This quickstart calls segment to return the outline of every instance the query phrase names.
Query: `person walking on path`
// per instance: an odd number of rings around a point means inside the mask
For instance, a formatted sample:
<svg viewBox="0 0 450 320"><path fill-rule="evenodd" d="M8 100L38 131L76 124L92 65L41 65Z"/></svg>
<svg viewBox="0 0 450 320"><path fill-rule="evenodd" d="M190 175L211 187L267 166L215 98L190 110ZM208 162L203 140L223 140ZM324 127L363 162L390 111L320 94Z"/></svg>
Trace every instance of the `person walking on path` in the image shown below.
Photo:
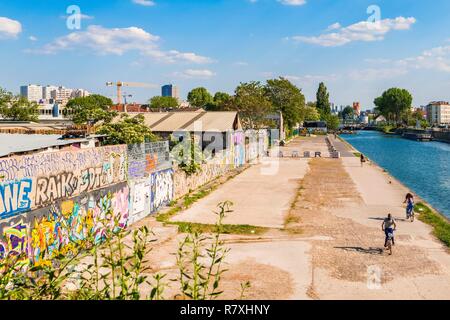
<svg viewBox="0 0 450 320"><path fill-rule="evenodd" d="M361 167L363 167L365 162L366 162L366 159L364 155L362 154L360 155Z"/></svg>
<svg viewBox="0 0 450 320"><path fill-rule="evenodd" d="M414 200L414 196L410 193L408 193L405 198L405 200L406 201L402 202L407 204L406 211L406 219L410 219L413 213L414 207L415 205Z"/></svg>
<svg viewBox="0 0 450 320"><path fill-rule="evenodd" d="M396 229L396 222L394 218L393 218L391 214L388 214L388 217L384 219L384 220L382 224L382 229L385 233L385 243L384 247L386 248L387 247L387 243L389 238L389 234L394 234L394 232ZM392 239L392 244L395 245L395 241L393 236Z"/></svg>

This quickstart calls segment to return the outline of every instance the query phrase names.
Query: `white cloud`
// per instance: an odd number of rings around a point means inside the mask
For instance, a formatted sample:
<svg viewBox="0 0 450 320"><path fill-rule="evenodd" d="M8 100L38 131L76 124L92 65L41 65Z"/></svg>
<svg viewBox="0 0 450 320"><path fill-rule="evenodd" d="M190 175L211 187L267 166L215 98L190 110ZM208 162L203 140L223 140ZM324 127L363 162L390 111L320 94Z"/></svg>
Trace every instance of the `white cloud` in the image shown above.
<svg viewBox="0 0 450 320"><path fill-rule="evenodd" d="M28 40L29 39L30 41L34 41L33 42L38 40L37 37L33 36L29 36Z"/></svg>
<svg viewBox="0 0 450 320"><path fill-rule="evenodd" d="M326 47L331 47L342 46L355 41L364 41L362 42L379 41L383 40L386 34L394 30L408 30L417 20L413 17L406 18L404 17L398 17L394 19L386 19L375 22L362 21L346 27L342 27L336 23L330 27L334 28L335 32L322 34L318 36L306 37L308 36L296 36L289 38L294 41L308 43Z"/></svg>
<svg viewBox="0 0 450 320"><path fill-rule="evenodd" d="M90 51L100 55L122 55L128 52L135 51L145 57L149 57L166 63L185 62L199 64L213 63L212 59L189 52L185 53L174 50L164 51L160 49L158 43L160 37L152 34L138 27L118 28L105 28L101 26L91 25L84 31L77 31L58 38L51 42L36 50L27 50L32 53L45 54L55 54L62 51L75 50L81 50Z"/></svg>
<svg viewBox="0 0 450 320"><path fill-rule="evenodd" d="M337 30L335 29L340 29L342 27L340 23L337 22L329 26L328 27L326 30L328 31Z"/></svg>
<svg viewBox="0 0 450 320"><path fill-rule="evenodd" d="M349 71L348 76L352 79L362 81L379 80L398 77L409 73L414 70L431 70L441 72L450 73L450 46L441 46L425 51L420 55L397 60L381 59L366 59L365 61L372 64L377 64L378 67L371 66L370 68Z"/></svg>
<svg viewBox="0 0 450 320"><path fill-rule="evenodd" d="M303 76L287 75L283 77L287 79L290 81L300 85L309 85L318 83L323 82L328 82L338 80L339 76L335 74L331 74L327 75L301 75Z"/></svg>
<svg viewBox="0 0 450 320"><path fill-rule="evenodd" d="M279 2L284 5L291 6L301 6L305 4L306 4L306 0L276 0Z"/></svg>
<svg viewBox="0 0 450 320"><path fill-rule="evenodd" d="M149 0L133 0L132 2L139 5L143 6L147 6L147 7L156 5L157 4L153 1Z"/></svg>
<svg viewBox="0 0 450 320"><path fill-rule="evenodd" d="M172 74L175 77L190 79L196 78L199 79L209 79L215 76L216 75L213 71L205 69L188 69L181 72L176 72Z"/></svg>
<svg viewBox="0 0 450 320"><path fill-rule="evenodd" d="M15 20L10 19L6 17L0 17L0 39L4 39L17 38L17 37L22 31L22 26L20 22Z"/></svg>

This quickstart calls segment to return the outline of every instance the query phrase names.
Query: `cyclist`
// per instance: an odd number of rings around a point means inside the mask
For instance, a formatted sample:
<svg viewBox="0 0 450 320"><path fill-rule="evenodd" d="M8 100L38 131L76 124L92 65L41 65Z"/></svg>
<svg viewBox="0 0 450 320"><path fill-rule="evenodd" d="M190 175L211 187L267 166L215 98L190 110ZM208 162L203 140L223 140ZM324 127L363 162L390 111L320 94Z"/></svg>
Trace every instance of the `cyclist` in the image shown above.
<svg viewBox="0 0 450 320"><path fill-rule="evenodd" d="M406 210L406 218L409 219L413 215L414 207L414 196L410 193L409 192L406 196L404 203L408 204L407 205Z"/></svg>
<svg viewBox="0 0 450 320"><path fill-rule="evenodd" d="M385 233L385 243L384 247L386 248L387 247L387 243L389 238L389 234L394 234L394 232L396 229L396 222L394 218L393 218L391 214L388 214L388 217L384 219L382 226L382 229ZM395 241L393 236L392 239L392 244L395 245Z"/></svg>

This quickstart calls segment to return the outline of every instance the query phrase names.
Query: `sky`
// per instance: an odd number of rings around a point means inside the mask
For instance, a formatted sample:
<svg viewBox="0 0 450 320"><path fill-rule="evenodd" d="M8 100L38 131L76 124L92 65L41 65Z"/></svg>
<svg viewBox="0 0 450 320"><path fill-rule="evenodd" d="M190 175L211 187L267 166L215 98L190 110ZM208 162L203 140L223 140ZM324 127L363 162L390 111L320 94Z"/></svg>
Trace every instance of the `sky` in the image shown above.
<svg viewBox="0 0 450 320"><path fill-rule="evenodd" d="M129 101L143 102L160 93L160 85L172 83L179 87L183 99L192 88L203 86L213 93L220 91L232 93L240 82L261 81L281 76L286 77L302 89L308 101L314 101L319 82L324 81L330 92L330 100L338 105L348 105L355 101L360 101L364 109L372 109L374 98L390 87L406 88L413 94L415 106L424 105L433 100L450 100L450 1L446 0L338 0L198 0L194 1L172 0L69 0L30 0L12 1L0 0L0 86L17 94L21 84L61 85L71 88L81 88L115 98L115 89L104 84L110 81L140 82L153 85L145 88L125 88L125 92L133 96Z"/></svg>

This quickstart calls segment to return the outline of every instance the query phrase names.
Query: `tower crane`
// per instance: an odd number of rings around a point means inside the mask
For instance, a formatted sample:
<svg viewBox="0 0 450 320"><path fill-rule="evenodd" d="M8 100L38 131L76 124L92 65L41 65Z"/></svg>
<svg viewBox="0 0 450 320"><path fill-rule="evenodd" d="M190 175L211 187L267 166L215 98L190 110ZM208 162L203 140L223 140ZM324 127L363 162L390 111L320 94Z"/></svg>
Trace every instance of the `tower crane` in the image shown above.
<svg viewBox="0 0 450 320"><path fill-rule="evenodd" d="M117 102L119 105L122 104L122 87L130 87L149 88L157 88L158 86L154 84L143 83L135 82L125 82L120 81L116 82L107 82L106 85L107 87L116 86L117 88Z"/></svg>

